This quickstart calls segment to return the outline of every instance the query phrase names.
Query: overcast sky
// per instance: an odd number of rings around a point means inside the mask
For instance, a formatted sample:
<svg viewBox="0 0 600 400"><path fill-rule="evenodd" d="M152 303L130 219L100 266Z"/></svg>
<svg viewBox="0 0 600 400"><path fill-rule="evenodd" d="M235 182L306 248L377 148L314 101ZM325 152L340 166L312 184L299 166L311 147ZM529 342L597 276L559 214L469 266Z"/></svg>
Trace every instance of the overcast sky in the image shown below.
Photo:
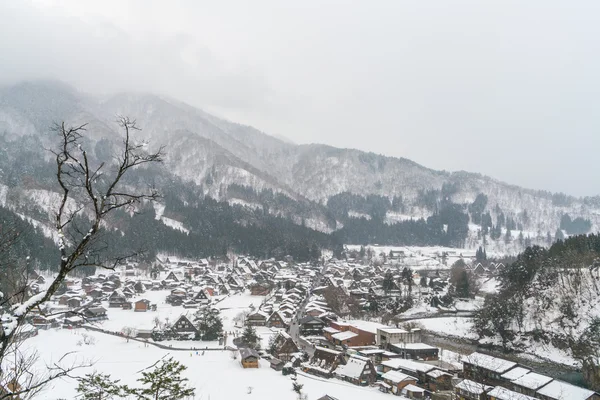
<svg viewBox="0 0 600 400"><path fill-rule="evenodd" d="M393 156L403 156L435 169L478 171L517 185L581 195L600 195L600 30L600 1L505 0L491 1L402 1L310 1L262 0L216 1L54 1L0 1L0 83L43 78L60 79L88 92L144 91L169 95L224 117L300 143L314 142L361 149Z"/></svg>

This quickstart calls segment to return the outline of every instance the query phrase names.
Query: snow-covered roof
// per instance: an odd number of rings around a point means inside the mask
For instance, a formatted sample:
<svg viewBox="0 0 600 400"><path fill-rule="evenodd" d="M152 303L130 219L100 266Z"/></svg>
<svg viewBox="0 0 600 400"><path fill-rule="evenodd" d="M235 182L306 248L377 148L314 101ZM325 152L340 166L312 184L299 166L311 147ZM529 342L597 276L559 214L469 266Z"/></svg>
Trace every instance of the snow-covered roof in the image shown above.
<svg viewBox="0 0 600 400"><path fill-rule="evenodd" d="M535 390L545 385L553 380L553 378L533 372L531 372L524 375L517 379L512 381L513 384L530 389Z"/></svg>
<svg viewBox="0 0 600 400"><path fill-rule="evenodd" d="M350 324L350 325L363 331L369 332L375 334L377 333L377 329L380 328L386 328L386 326L382 324L374 322L368 321L356 320L352 320L347 322Z"/></svg>
<svg viewBox="0 0 600 400"><path fill-rule="evenodd" d="M354 379L358 379L362 374L364 370L367 363L366 361L357 358L351 357L348 361L346 365L341 365L336 368L335 373L339 375L349 377Z"/></svg>
<svg viewBox="0 0 600 400"><path fill-rule="evenodd" d="M465 391L472 394L480 395L487 392L493 388L492 386L488 386L477 382L465 379L459 383L454 387Z"/></svg>
<svg viewBox="0 0 600 400"><path fill-rule="evenodd" d="M323 330L323 331L328 333L335 334L339 333L340 331L332 327L325 327Z"/></svg>
<svg viewBox="0 0 600 400"><path fill-rule="evenodd" d="M388 380L394 383L398 383L402 382L406 380L412 380L417 381L417 378L411 376L398 371L394 371L392 370L383 374L382 377L384 380Z"/></svg>
<svg viewBox="0 0 600 400"><path fill-rule="evenodd" d="M381 349L367 349L363 350L360 350L359 353L365 355L379 354L383 354L385 351Z"/></svg>
<svg viewBox="0 0 600 400"><path fill-rule="evenodd" d="M518 366L501 375L502 378L507 380L512 381L519 378L528 373L532 371L531 370L523 367Z"/></svg>
<svg viewBox="0 0 600 400"><path fill-rule="evenodd" d="M495 399L500 400L534 400L535 398L527 395L512 391L502 387L498 386L488 392L488 396Z"/></svg>
<svg viewBox="0 0 600 400"><path fill-rule="evenodd" d="M390 368L396 370L401 368L405 370L418 372L418 371L427 373L435 368L434 366L428 364L416 362L411 360L405 359L392 359L383 362L382 365Z"/></svg>
<svg viewBox="0 0 600 400"><path fill-rule="evenodd" d="M359 335L355 333L350 331L343 331L345 332L340 332L332 335L332 338L337 340L344 341L358 336Z"/></svg>
<svg viewBox="0 0 600 400"><path fill-rule="evenodd" d="M404 330L405 329L386 327L382 327L377 329L380 330L380 331L389 334L408 333L408 331Z"/></svg>
<svg viewBox="0 0 600 400"><path fill-rule="evenodd" d="M407 384L403 389L403 391L417 392L421 392L421 393L425 392L425 389L422 388L412 384Z"/></svg>
<svg viewBox="0 0 600 400"><path fill-rule="evenodd" d="M500 373L506 372L518 364L514 362L498 358L484 354L475 352L468 356L463 359L463 361L476 366L492 371Z"/></svg>
<svg viewBox="0 0 600 400"><path fill-rule="evenodd" d="M315 346L315 351L317 350L330 353L337 355L338 355L342 352L331 349L319 346Z"/></svg>
<svg viewBox="0 0 600 400"><path fill-rule="evenodd" d="M445 375L452 376L449 373L438 369L434 369L434 370L428 372L427 375L433 378L438 378Z"/></svg>
<svg viewBox="0 0 600 400"><path fill-rule="evenodd" d="M392 344L391 346L399 349L420 350L428 350L437 349L436 347L432 346L422 343L404 343L400 344Z"/></svg>
<svg viewBox="0 0 600 400"><path fill-rule="evenodd" d="M541 395L558 400L586 400L595 393L591 390L586 389L558 380L554 380L536 392Z"/></svg>

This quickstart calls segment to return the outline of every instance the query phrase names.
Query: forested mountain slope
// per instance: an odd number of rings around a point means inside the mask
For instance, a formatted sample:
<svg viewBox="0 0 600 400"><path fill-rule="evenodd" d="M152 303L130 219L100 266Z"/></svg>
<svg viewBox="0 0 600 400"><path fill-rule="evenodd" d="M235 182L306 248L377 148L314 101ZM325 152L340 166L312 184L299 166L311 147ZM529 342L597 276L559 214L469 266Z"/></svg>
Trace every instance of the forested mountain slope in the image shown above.
<svg viewBox="0 0 600 400"><path fill-rule="evenodd" d="M600 198L577 199L566 195L523 189L475 173L435 171L403 158L393 158L351 149L340 149L318 144L297 145L280 140L250 127L227 121L172 99L149 94L121 94L103 97L84 94L58 82L31 82L0 88L0 204L12 209L31 210L46 207L36 203L43 196L30 194L30 190L53 190L55 183L52 175L51 154L46 150L56 143L50 128L55 121L74 125L87 123L86 145L97 159L106 159L119 147L121 139L115 120L115 115L125 115L138 120L141 138L149 140L150 146L167 145L167 158L164 167L151 178L158 187L172 181L190 190L199 198L208 197L244 208L246 213L261 212L265 215L279 216L296 224L334 235L337 241L354 243L407 244L441 244L470 247L496 243L499 249L517 249L532 243L548 243L562 235L596 231L600 225ZM167 213L173 212L171 204L164 204ZM178 220L185 226L189 221ZM565 215L571 222L565 224Z"/></svg>

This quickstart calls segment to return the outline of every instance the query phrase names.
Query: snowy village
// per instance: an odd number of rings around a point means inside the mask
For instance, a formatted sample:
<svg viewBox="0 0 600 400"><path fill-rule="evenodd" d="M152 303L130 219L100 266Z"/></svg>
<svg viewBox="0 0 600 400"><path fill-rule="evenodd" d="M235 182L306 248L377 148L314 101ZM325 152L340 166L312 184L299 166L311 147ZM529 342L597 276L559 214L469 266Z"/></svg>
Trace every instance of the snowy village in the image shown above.
<svg viewBox="0 0 600 400"><path fill-rule="evenodd" d="M528 400L599 399L597 393L546 375L535 366L554 363L553 357L568 365L569 356L539 353L519 358L509 355L506 359L478 345L470 326L472 313L485 291L495 291L497 270L505 267L499 262L478 262L474 251L439 248L384 248L385 261L374 264L361 253L374 253L374 248L347 250L343 260L328 258L316 263L295 263L291 260L260 260L242 256L193 260L186 260L171 256L161 256L151 263L128 262L112 270L80 278L68 278L39 315L32 315L30 322L18 329L26 344L40 349L40 363L51 363L66 354L74 360L94 360L94 367L109 373L116 373L125 380L150 360L169 354L187 366L186 376L203 394L202 398L225 399L253 396L263 399L292 398L282 394L292 390L311 399L387 398L392 395L411 399ZM458 265L479 283L479 295L445 304L452 283L451 272ZM43 289L51 277L40 271L32 273L29 287L33 294ZM73 386L64 381L55 381L51 390L64 398L74 398ZM389 308L394 318L388 320L379 309Z"/></svg>

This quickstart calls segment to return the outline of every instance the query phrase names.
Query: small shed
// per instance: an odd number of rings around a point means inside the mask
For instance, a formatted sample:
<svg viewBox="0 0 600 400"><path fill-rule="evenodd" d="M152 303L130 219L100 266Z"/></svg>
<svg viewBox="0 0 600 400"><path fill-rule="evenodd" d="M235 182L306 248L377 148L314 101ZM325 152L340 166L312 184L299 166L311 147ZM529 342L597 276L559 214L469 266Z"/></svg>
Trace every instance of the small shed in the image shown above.
<svg viewBox="0 0 600 400"><path fill-rule="evenodd" d="M142 299L135 302L134 312L147 312L150 307L150 301L146 299Z"/></svg>
<svg viewBox="0 0 600 400"><path fill-rule="evenodd" d="M239 350L241 363L244 368L258 368L259 354L254 349L246 348L240 348Z"/></svg>
<svg viewBox="0 0 600 400"><path fill-rule="evenodd" d="M409 384L402 389L401 394L406 397L410 399L421 399L425 398L425 389L422 388L412 384Z"/></svg>
<svg viewBox="0 0 600 400"><path fill-rule="evenodd" d="M284 365L284 361L281 360L276 358L272 358L270 361L270 367L275 370L277 371L281 371L282 370Z"/></svg>

